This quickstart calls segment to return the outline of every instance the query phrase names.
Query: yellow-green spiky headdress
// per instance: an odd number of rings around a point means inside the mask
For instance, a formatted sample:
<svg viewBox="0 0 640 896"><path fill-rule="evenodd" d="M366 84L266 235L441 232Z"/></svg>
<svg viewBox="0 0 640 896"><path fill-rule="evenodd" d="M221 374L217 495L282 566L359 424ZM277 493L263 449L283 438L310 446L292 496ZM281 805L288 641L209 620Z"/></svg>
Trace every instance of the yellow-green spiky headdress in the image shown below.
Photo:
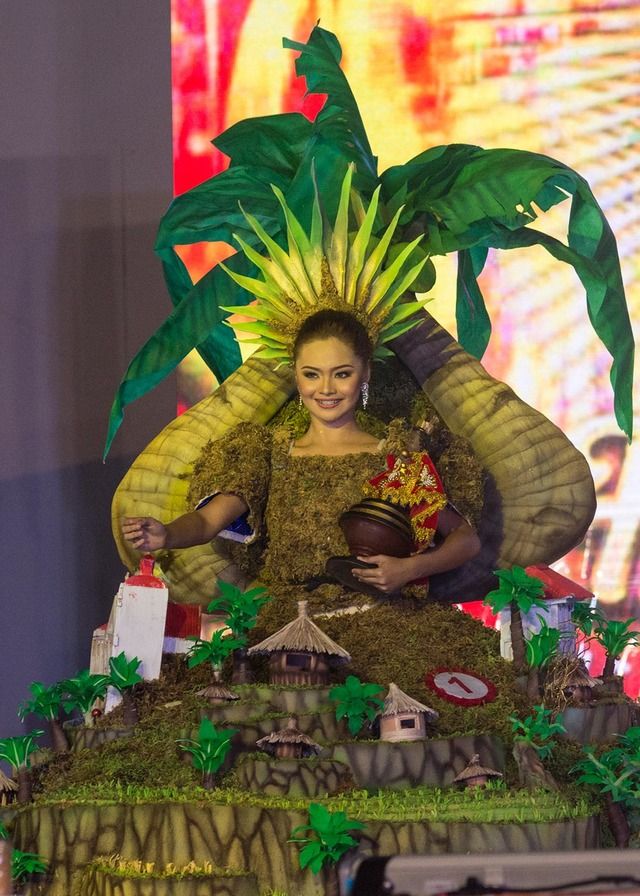
<svg viewBox="0 0 640 896"><path fill-rule="evenodd" d="M353 166L349 166L343 182L335 221L332 227L323 217L319 196L316 189L312 212L310 233L307 234L287 204L281 190L271 185L285 215L288 244L288 253L270 237L254 216L243 211L245 218L266 249L268 256L261 255L234 233L241 249L263 274L261 279L243 276L222 265L236 283L257 297L258 304L224 308L254 318L253 322L239 324L239 329L256 335L245 341L260 345L256 356L281 361L290 360L297 333L306 318L317 311L327 308L349 312L365 326L374 349L374 358L392 354L383 344L417 324L415 315L423 306L424 302L405 298L404 293L415 281L429 256L423 253L413 265L410 259L422 236L404 246L394 259L382 269L403 207L398 210L380 238L373 236L380 188L376 188L366 213L359 195L351 189ZM349 210L350 200L361 223L355 232L349 232Z"/></svg>

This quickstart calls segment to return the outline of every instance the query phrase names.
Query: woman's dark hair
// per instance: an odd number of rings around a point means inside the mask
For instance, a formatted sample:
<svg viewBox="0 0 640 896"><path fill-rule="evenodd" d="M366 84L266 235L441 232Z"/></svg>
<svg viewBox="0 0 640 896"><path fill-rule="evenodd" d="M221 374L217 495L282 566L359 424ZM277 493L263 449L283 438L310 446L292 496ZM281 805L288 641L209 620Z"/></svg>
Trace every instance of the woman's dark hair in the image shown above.
<svg viewBox="0 0 640 896"><path fill-rule="evenodd" d="M362 323L353 315L348 312L330 309L325 309L310 315L304 322L300 328L293 345L293 357L295 361L302 346L313 341L333 337L347 344L358 358L365 364L370 363L372 356L372 345L366 329Z"/></svg>

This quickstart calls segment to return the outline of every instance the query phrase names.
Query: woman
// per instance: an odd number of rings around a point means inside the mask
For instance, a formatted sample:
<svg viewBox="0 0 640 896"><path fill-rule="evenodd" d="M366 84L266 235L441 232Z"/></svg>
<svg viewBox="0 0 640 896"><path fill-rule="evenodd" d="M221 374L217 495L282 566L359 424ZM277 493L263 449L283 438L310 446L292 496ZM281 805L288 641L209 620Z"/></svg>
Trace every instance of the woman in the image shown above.
<svg viewBox="0 0 640 896"><path fill-rule="evenodd" d="M338 524L339 515L367 494L384 497L404 506L411 513L416 552L402 559L382 554L360 558L369 565L351 571L356 580L386 593L396 593L408 584L454 568L475 556L481 546L474 529L447 504L441 484L426 452L410 452L399 435L381 441L359 427L355 410L368 393L372 348L366 328L349 312L327 309L308 316L297 333L292 352L299 397L311 417L307 431L297 441L253 424L242 425L224 439L210 446L199 464L208 488L216 495L204 505L166 525L151 517L125 518L123 536L139 551L182 548L209 542L246 513L256 538L265 529L269 541L263 556L262 577L267 583L300 586L322 573L328 557L348 552ZM440 544L432 547L436 534Z"/></svg>

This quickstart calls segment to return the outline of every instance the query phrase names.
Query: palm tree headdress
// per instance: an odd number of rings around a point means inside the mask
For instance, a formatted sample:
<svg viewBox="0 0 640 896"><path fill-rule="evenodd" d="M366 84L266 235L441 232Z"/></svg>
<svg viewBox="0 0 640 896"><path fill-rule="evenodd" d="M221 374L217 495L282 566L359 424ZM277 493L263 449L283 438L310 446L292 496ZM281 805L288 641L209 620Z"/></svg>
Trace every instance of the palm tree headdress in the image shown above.
<svg viewBox="0 0 640 896"><path fill-rule="evenodd" d="M175 199L161 223L156 244L175 309L130 364L113 403L106 451L122 420L124 407L154 386L195 346L222 386L167 426L139 457L121 483L113 504L114 533L123 560L133 569L138 559L120 533L121 516L151 514L169 520L187 509L188 482L198 450L244 420L267 424L292 394L292 379L284 365L303 319L323 306L347 310L365 324L379 357L393 349L452 432L469 440L491 483L478 529L483 547L477 559L432 581L431 594L442 599L481 598L495 585L494 568L554 562L581 539L594 514L594 485L586 460L557 427L489 375L478 362L490 340L491 324L478 281L490 248L508 250L537 245L574 268L585 289L589 321L612 357L611 374L616 419L630 439L632 427L633 339L613 232L584 178L564 163L537 153L460 144L436 146L379 174L358 107L340 66L341 48L334 35L316 26L306 44L284 41L285 46L300 52L295 71L306 79L308 93L326 95L325 104L313 123L297 112L271 115L238 122L213 141L229 158L229 168ZM216 577L235 582L238 572L211 544L168 554L161 564L171 582L173 599L191 601L194 594L208 594ZM424 302L405 293L427 293L437 278L431 256L458 255L456 310L458 344L420 307ZM175 247L206 241L232 243L234 235L242 249L193 283ZM566 243L529 226L539 214L570 198ZM259 343L259 350L243 363L234 331L225 322L230 311L252 316L253 322L240 325Z"/></svg>
<svg viewBox="0 0 640 896"><path fill-rule="evenodd" d="M253 317L253 322L240 324L238 329L254 334L256 338L243 340L259 345L255 356L281 362L291 358L296 336L302 324L310 314L323 309L340 310L351 314L365 327L377 358L393 354L384 344L421 321L417 315L425 302L404 297L406 290L414 284L428 260L428 254L416 252L422 236L402 246L393 259L389 260L389 251L403 208L399 208L379 238L373 236L381 188L376 188L366 211L358 194L352 190L353 166L349 166L342 183L335 221L331 225L322 212L319 194L315 192L309 234L302 227L277 186L271 186L285 215L288 251L281 248L269 235L253 215L245 213L245 219L266 250L267 258L260 254L235 233L234 237L247 257L260 271L262 278L250 278L221 265L236 283L257 298L257 306L226 306L223 310ZM352 203L360 213L360 223L355 231L349 231L349 209Z"/></svg>

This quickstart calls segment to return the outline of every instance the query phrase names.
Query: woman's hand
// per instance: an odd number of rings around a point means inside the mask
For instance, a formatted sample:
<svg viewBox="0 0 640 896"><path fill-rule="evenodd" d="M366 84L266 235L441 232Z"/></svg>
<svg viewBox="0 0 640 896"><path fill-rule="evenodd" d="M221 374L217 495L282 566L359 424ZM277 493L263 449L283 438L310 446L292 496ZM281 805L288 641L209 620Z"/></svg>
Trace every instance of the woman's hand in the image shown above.
<svg viewBox="0 0 640 896"><path fill-rule="evenodd" d="M167 529L160 521L151 517L138 517L134 518L124 518L122 525L123 536L133 547L142 552L150 552L165 548L167 539Z"/></svg>
<svg viewBox="0 0 640 896"><path fill-rule="evenodd" d="M351 570L354 578L364 584L373 586L386 593L396 592L409 582L416 578L413 556L404 558L400 558L384 555L373 555L365 557L358 557L357 559L367 563L375 564L374 568L359 568Z"/></svg>

